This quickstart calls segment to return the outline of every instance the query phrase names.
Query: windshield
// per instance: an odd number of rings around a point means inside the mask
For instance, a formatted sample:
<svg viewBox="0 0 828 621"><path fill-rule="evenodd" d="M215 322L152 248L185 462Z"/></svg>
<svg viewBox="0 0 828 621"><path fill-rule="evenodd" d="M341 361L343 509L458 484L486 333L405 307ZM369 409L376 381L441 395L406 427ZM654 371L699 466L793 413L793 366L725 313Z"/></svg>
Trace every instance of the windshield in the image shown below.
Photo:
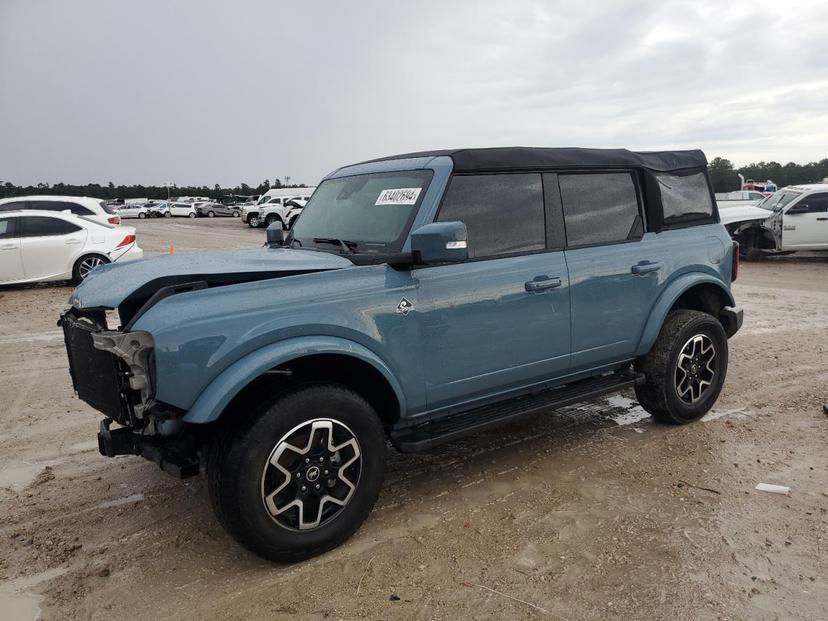
<svg viewBox="0 0 828 621"><path fill-rule="evenodd" d="M789 203L800 195L802 193L788 190L783 190L775 193L768 197L757 205L759 207L771 211L777 211L785 207Z"/></svg>
<svg viewBox="0 0 828 621"><path fill-rule="evenodd" d="M429 170L366 174L325 180L317 189L305 207L293 230L293 237L305 247L311 246L332 250L337 246L313 240L340 240L357 243L354 251L368 253L395 253L400 251L406 235L424 195L433 173Z"/></svg>

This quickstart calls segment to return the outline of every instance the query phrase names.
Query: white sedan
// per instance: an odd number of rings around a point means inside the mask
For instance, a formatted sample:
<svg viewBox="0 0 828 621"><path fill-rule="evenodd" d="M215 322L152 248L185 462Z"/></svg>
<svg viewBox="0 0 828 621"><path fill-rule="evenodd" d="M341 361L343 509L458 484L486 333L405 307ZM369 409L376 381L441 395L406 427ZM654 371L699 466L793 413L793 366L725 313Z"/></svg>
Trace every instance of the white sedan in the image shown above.
<svg viewBox="0 0 828 621"><path fill-rule="evenodd" d="M0 284L19 284L31 282L69 280L79 283L94 269L100 265L117 261L128 261L143 258L143 251L138 247L134 228L104 224L86 216L78 216L70 213L34 210L0 212Z"/></svg>

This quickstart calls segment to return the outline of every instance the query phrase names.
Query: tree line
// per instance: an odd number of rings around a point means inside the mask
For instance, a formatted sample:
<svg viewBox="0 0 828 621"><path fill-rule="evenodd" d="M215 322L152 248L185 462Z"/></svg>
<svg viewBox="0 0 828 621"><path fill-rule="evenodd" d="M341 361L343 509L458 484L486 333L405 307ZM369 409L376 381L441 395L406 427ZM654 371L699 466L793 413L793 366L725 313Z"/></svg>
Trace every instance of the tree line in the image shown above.
<svg viewBox="0 0 828 621"><path fill-rule="evenodd" d="M272 188L293 187L308 187L304 184L284 185L278 178L271 184L268 179L255 186L242 183L234 187L202 186L115 185L111 182L106 185L94 184L77 185L61 183L52 184L42 183L26 186L19 186L9 182L0 182L0 198L37 194L56 195L86 196L108 200L139 198L162 199L179 196L203 196L215 199L231 194L247 196L264 193ZM727 158L715 157L708 166L715 192L726 192L740 189L739 172L747 179L759 181L773 180L779 187L809 183L816 183L828 178L828 158L805 164L790 162L783 165L775 161L754 163L737 168Z"/></svg>
<svg viewBox="0 0 828 621"><path fill-rule="evenodd" d="M242 182L234 187L223 187L216 183L213 187L206 186L122 185L115 186L111 181L106 186L96 183L81 185L58 183L54 184L40 183L35 185L21 186L8 182L0 181L0 198L30 195L51 195L84 196L108 200L140 198L161 199L180 196L198 196L216 199L230 194L246 196L262 194L273 188L304 188L307 184L295 184L285 185L277 177L272 184L268 179L254 187Z"/></svg>
<svg viewBox="0 0 828 621"><path fill-rule="evenodd" d="M735 168L729 160L717 156L710 162L708 167L711 179L715 192L727 192L741 189L738 174L742 174L746 180L750 179L763 182L770 179L779 187L809 183L819 183L828 177L828 158L805 164L799 164L792 162L783 165L775 161L752 163L746 166Z"/></svg>

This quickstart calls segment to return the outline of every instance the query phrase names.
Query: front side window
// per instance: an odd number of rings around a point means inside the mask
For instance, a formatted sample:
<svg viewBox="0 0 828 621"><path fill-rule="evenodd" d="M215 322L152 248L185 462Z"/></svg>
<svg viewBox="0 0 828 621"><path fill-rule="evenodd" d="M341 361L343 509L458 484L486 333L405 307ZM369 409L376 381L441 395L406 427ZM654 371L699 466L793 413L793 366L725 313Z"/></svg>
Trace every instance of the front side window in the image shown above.
<svg viewBox="0 0 828 621"><path fill-rule="evenodd" d="M559 181L568 245L577 246L617 242L640 238L643 228L634 181L630 173L613 173L559 174Z"/></svg>
<svg viewBox="0 0 828 621"><path fill-rule="evenodd" d="M411 224L424 197L433 174L429 169L400 172L375 173L328 179L321 184L305 207L293 230L293 238L299 241L302 246L337 251L344 245L358 253L395 253L400 251Z"/></svg>
<svg viewBox="0 0 828 621"><path fill-rule="evenodd" d="M713 218L713 206L706 176L702 172L686 175L678 175L666 173L659 173L655 175L660 190L664 223L667 224L703 218Z"/></svg>
<svg viewBox="0 0 828 621"><path fill-rule="evenodd" d="M824 193L819 193L804 197L799 202L792 206L792 209L798 209L802 208L802 213L823 213L828 211L828 194Z"/></svg>
<svg viewBox="0 0 828 621"><path fill-rule="evenodd" d="M21 226L20 237L31 237L56 236L65 235L80 230L80 227L59 218L54 218L42 216L25 216L20 218Z"/></svg>
<svg viewBox="0 0 828 621"><path fill-rule="evenodd" d="M5 239L12 238L16 236L16 225L17 218L12 217L0 219L0 239Z"/></svg>
<svg viewBox="0 0 828 621"><path fill-rule="evenodd" d="M483 258L545 249L545 225L542 181L539 173L521 174L459 175L452 178L436 220L441 221L462 221L466 226L468 235L469 258Z"/></svg>

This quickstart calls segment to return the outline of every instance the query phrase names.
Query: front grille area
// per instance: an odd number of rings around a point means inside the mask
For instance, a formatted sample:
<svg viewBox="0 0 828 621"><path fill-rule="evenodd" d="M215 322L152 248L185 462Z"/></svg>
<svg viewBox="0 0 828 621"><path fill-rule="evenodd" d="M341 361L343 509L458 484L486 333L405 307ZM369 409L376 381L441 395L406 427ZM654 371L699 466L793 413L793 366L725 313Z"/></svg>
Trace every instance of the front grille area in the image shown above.
<svg viewBox="0 0 828 621"><path fill-rule="evenodd" d="M62 324L73 385L78 397L107 416L123 424L128 424L130 417L121 395L122 382L118 359L113 354L93 348L92 334L101 329L88 319L75 317L71 312L63 315Z"/></svg>

